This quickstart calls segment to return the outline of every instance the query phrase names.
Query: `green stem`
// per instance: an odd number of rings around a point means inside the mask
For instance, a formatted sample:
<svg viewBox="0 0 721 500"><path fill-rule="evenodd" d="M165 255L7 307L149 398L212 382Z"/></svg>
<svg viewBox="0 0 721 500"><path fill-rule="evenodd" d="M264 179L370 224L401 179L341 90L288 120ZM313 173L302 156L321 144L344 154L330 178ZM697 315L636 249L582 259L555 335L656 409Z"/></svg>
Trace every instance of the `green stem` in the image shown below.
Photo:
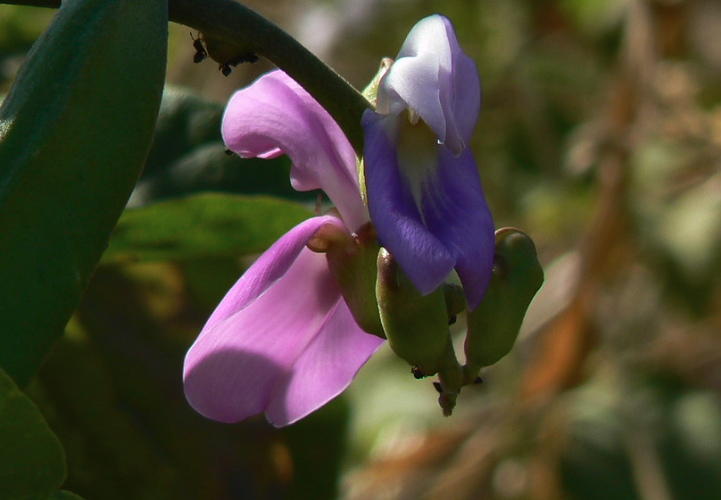
<svg viewBox="0 0 721 500"><path fill-rule="evenodd" d="M342 129L358 154L363 154L363 133L360 125L363 112L369 107L368 101L344 79L288 34L250 9L232 0L169 0L169 13L171 21L189 26L216 40L236 48L238 54L252 52L265 57L287 73L310 93L333 117ZM58 8L61 0L0 0L0 4L6 4Z"/></svg>

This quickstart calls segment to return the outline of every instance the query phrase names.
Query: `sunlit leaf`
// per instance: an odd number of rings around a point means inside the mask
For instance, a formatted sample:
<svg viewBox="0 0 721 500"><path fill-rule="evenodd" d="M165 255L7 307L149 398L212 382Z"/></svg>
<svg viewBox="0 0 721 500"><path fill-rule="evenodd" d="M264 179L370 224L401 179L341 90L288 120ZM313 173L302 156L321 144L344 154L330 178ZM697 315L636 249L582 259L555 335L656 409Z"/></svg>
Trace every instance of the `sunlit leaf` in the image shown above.
<svg viewBox="0 0 721 500"><path fill-rule="evenodd" d="M298 204L268 197L248 197L218 194L206 194L160 203L126 211L114 231L108 249L103 257L103 263L163 260L180 260L259 253L266 249L280 236L293 226L312 215L309 210Z"/></svg>

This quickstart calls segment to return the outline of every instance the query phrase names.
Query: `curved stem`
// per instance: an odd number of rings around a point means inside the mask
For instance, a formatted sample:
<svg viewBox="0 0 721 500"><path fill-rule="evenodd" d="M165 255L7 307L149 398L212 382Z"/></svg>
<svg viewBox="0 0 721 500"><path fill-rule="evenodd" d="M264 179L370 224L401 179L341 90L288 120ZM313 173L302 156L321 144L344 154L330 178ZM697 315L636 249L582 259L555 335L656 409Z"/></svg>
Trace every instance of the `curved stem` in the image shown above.
<svg viewBox="0 0 721 500"><path fill-rule="evenodd" d="M171 21L189 26L235 50L236 55L252 52L265 57L287 73L311 94L333 117L342 129L358 154L363 154L363 136L360 124L362 114L370 105L362 95L344 79L284 31L252 10L232 0L169 0L169 16ZM0 0L0 3L31 6L58 8L61 0Z"/></svg>

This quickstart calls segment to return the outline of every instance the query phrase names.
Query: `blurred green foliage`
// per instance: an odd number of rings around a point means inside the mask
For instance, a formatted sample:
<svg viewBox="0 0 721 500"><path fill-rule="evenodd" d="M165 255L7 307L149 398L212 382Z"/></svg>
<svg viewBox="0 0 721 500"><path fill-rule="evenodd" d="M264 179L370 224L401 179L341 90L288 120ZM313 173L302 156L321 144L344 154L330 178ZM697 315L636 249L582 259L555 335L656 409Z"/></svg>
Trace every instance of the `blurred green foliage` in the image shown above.
<svg viewBox="0 0 721 500"><path fill-rule="evenodd" d="M25 54L47 26L54 13L50 10L36 10L31 12L25 7L3 5L0 9L0 61L0 94L6 93L14 77L14 73L18 68Z"/></svg>
<svg viewBox="0 0 721 500"><path fill-rule="evenodd" d="M271 194L279 197L299 200L314 201L314 196L294 191L289 182L290 165L286 156L271 160L241 159L235 155L227 154L219 133L223 106L203 99L182 88L166 86L156 127L153 146L148 156L143 174L129 203L133 207L168 199L205 191L252 194ZM274 217L267 217L272 221Z"/></svg>
<svg viewBox="0 0 721 500"><path fill-rule="evenodd" d="M721 443L721 406L714 393L695 389L659 374L646 376L645 380L631 372L622 392L609 380L598 380L570 396L573 417L569 425L571 443L562 463L565 482L570 495L586 499L684 498L713 499L721 495L721 485L717 479L721 470L721 463L717 459Z"/></svg>

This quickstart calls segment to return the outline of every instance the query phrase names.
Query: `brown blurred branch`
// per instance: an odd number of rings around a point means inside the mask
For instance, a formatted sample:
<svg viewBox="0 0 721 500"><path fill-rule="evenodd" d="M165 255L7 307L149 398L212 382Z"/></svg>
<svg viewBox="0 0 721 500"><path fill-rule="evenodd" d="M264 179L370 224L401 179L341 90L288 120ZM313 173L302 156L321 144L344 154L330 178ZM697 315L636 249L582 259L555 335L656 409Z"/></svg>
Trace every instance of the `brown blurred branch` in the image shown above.
<svg viewBox="0 0 721 500"><path fill-rule="evenodd" d="M362 114L369 106L368 101L344 79L293 38L275 25L250 9L232 0L169 0L169 16L171 21L186 25L199 31L216 46L222 46L222 53L232 54L229 58L250 53L262 55L285 71L311 94L336 120L358 153L363 153L363 136L360 124ZM55 8L60 8L60 0L0 0L0 4L6 4Z"/></svg>
<svg viewBox="0 0 721 500"><path fill-rule="evenodd" d="M536 500L555 500L561 498L559 459L562 450L558 449L558 433L554 431L553 406L547 407L553 400L553 396L580 383L587 358L595 341L596 331L593 313L601 289L607 280L618 273L623 264L619 256L629 243L629 215L627 205L630 156L641 135L643 113L650 87L651 75L656 59L653 19L647 0L633 0L629 8L624 43L610 92L608 105L603 112L606 131L598 161L598 189L596 209L580 247L581 264L575 292L569 305L540 334L539 348L523 374L521 395L530 410L545 408L536 424L547 431L539 434L540 441L532 453L530 487ZM556 457L549 457L549 449L556 449Z"/></svg>
<svg viewBox="0 0 721 500"><path fill-rule="evenodd" d="M598 161L598 191L596 208L587 233L580 243L581 265L575 292L570 304L541 334L541 344L534 359L526 370L522 392L525 399L534 399L541 394L550 395L573 386L579 381L586 356L593 342L594 332L592 313L600 288L618 269L618 253L624 249L628 234L627 187L629 174L628 167L629 157L639 139L640 118L650 83L650 75L655 59L653 32L648 6L644 0L634 0L629 10L624 47L612 85L608 105L603 112L606 129L603 148Z"/></svg>

